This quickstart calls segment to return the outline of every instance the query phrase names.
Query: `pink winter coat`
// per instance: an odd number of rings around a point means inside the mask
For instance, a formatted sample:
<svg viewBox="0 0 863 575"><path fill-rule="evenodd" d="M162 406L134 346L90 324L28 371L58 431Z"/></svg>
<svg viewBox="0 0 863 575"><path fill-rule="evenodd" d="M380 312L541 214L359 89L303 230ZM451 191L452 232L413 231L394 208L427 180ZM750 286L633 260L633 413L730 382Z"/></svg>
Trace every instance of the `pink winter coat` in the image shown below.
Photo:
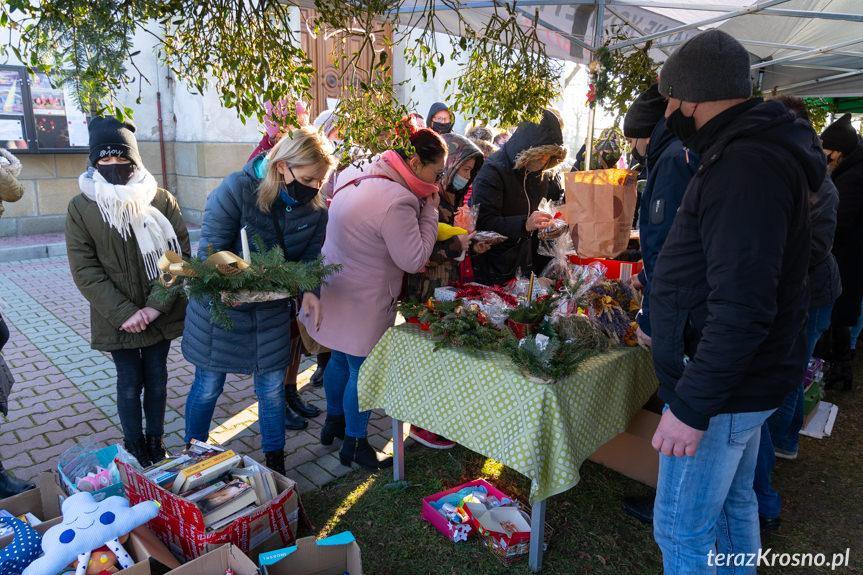
<svg viewBox="0 0 863 575"><path fill-rule="evenodd" d="M335 187L337 193L331 203L325 241L322 252L327 263L342 264L342 270L329 278L320 295L323 318L319 331L314 329L312 317L300 316L313 339L326 347L351 355L366 357L386 330L393 325L396 316L395 303L401 290L404 273L417 273L426 265L436 241L438 216L436 209L427 204L421 207L420 199L408 187L407 180L386 160L378 159L363 170L351 165L338 175ZM345 186L354 179L368 174L379 174L391 179L370 178Z"/></svg>

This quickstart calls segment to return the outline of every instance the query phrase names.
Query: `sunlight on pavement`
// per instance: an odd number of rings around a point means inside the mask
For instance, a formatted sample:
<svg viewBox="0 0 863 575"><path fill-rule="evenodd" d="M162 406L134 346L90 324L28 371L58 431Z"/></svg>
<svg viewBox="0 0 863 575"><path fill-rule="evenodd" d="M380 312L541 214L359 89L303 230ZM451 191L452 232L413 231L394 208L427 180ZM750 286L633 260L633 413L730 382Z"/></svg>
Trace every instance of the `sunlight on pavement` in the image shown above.
<svg viewBox="0 0 863 575"><path fill-rule="evenodd" d="M212 430L209 435L208 441L211 443L224 444L247 429L252 425L258 421L258 402L255 402L250 405L229 419ZM298 381L303 380L308 381L309 377L314 373L316 366L314 365L298 375Z"/></svg>
<svg viewBox="0 0 863 575"><path fill-rule="evenodd" d="M328 537L341 521L342 516L350 510L366 492L371 486L377 477L377 475L371 475L360 485L349 494L339 505L332 517L330 518L317 536L320 539Z"/></svg>

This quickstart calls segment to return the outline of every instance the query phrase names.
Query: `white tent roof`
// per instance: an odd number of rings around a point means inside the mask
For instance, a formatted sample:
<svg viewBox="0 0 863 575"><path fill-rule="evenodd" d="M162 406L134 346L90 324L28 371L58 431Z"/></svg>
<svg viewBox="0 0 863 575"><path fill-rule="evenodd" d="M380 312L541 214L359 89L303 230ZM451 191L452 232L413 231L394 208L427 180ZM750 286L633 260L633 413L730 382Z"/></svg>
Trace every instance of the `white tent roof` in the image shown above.
<svg viewBox="0 0 863 575"><path fill-rule="evenodd" d="M590 54L616 26L622 26L624 32L631 40L611 44L611 49L622 49L653 39L652 56L660 63L681 43L701 30L717 27L738 39L752 53L754 78L766 93L772 90L804 96L863 96L863 0L551 0L520 0L516 5L526 27L538 9L540 25L538 32L551 56L583 63L590 59ZM458 3L461 16L475 27L481 29L491 13L502 6L500 0L462 0ZM406 0L399 9L399 19L402 24L414 26L428 16L426 0ZM438 30L457 33L459 21L453 11L454 1L436 3L435 17L440 23Z"/></svg>

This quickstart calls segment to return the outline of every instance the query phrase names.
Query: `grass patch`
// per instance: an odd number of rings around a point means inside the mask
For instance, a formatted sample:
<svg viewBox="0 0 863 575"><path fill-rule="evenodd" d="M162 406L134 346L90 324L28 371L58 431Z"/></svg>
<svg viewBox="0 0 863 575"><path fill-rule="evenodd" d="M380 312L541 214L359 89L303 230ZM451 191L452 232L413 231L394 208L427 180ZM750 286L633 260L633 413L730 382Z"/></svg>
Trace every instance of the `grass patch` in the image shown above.
<svg viewBox="0 0 863 575"><path fill-rule="evenodd" d="M362 549L364 571L372 575L531 573L525 560L506 569L474 535L466 542L452 543L421 517L421 498L477 478L484 478L503 491L527 502L530 483L524 476L460 446L443 451L416 446L407 449L406 468L409 485L392 485L392 470L371 474L358 470L302 498L315 529L312 533L301 531L300 536L330 534L351 530ZM801 437L799 458L794 461L778 460L773 482L784 500L781 531L763 535L763 546L778 552L821 552L829 557L850 547L851 566L842 573L863 573L863 467L860 458L863 448L863 392L829 392L825 399L840 406L833 436L822 441ZM661 555L654 541L651 527L642 525L622 511L620 500L625 495L648 495L652 489L589 461L581 467L582 479L577 487L548 500L546 520L555 532L544 558L543 574L661 574ZM808 567L799 569L773 567L771 573L830 573L829 568ZM858 385L863 387L863 356L854 367Z"/></svg>

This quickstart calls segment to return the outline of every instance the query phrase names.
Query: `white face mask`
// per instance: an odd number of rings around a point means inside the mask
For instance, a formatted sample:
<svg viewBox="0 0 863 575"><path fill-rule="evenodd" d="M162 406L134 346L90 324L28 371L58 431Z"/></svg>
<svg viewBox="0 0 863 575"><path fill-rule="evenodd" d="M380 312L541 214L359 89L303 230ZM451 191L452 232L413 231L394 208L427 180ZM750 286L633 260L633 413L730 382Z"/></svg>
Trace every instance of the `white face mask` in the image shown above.
<svg viewBox="0 0 863 575"><path fill-rule="evenodd" d="M467 185L469 180L457 174L453 177L452 184L453 188L460 191L464 189Z"/></svg>

